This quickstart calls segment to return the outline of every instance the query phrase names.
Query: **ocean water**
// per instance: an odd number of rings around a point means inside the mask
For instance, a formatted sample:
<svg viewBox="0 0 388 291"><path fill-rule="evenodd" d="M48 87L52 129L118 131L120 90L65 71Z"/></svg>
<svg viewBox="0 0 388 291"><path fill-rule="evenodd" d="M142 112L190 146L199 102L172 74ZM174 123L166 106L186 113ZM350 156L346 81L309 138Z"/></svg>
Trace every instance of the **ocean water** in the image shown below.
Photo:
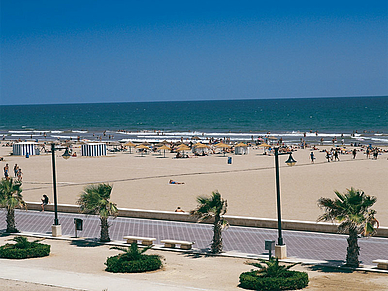
<svg viewBox="0 0 388 291"><path fill-rule="evenodd" d="M268 134L283 138L287 142L297 143L302 137L309 142L316 142L323 138L325 143L330 143L335 136L339 142L342 138L347 143L356 142L366 144L372 143L388 145L388 97L345 97L343 98L316 98L214 101L156 102L80 104L0 106L0 136L7 140L18 139L27 140L74 139L78 138L93 140L125 140L140 141L147 140L154 141L183 139L187 140L194 136L204 139L211 137L220 138L226 137L235 140L247 140Z"/></svg>

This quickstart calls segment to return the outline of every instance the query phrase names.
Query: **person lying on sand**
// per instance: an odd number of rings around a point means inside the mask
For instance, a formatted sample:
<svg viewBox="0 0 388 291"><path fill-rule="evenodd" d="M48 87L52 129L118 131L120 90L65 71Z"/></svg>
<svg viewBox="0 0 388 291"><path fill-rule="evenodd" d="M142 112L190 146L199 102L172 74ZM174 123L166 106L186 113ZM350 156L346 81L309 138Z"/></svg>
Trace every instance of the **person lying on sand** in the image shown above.
<svg viewBox="0 0 388 291"><path fill-rule="evenodd" d="M184 184L184 182L177 182L173 180L171 180L170 179L169 184Z"/></svg>

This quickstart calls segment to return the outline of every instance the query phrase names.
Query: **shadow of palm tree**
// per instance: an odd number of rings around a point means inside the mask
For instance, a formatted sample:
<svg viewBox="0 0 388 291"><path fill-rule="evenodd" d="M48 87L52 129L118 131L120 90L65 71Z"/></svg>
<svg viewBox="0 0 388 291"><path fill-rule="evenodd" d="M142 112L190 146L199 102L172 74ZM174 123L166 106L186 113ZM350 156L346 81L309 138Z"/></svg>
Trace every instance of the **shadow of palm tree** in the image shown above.
<svg viewBox="0 0 388 291"><path fill-rule="evenodd" d="M332 273L352 273L356 270L353 268L351 268L344 265L344 261L342 260L328 260L327 263L323 263L318 265L315 265L307 268L313 271Z"/></svg>
<svg viewBox="0 0 388 291"><path fill-rule="evenodd" d="M73 240L70 244L78 247L96 247L101 246L101 244L97 238L85 238L87 239Z"/></svg>

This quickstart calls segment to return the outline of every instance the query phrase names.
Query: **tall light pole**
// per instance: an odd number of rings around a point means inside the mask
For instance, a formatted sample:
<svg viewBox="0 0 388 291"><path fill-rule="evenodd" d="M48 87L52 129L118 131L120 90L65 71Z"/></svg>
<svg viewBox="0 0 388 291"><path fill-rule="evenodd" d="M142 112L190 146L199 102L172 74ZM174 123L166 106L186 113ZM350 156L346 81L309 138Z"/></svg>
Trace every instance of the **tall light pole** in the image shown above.
<svg viewBox="0 0 388 291"><path fill-rule="evenodd" d="M286 245L284 243L282 235L281 216L281 207L280 188L279 167L279 160L278 156L281 155L285 155L289 154L289 157L287 161L286 160L287 165L291 166L295 165L296 161L296 160L293 159L291 152L287 152L279 153L279 147L274 147L275 153L275 166L276 180L277 202L277 206L278 228L278 242L276 246L275 247L275 256L278 258L282 259L287 257Z"/></svg>
<svg viewBox="0 0 388 291"><path fill-rule="evenodd" d="M52 226L52 236L57 237L62 235L61 226L59 223L57 209L57 205L58 205L57 201L56 180L56 176L55 155L55 150L59 150L56 148L54 143L51 144L52 162L53 182L54 202L54 211L55 215L54 219L54 223ZM67 148L65 152L62 156L65 159L69 159L70 155Z"/></svg>

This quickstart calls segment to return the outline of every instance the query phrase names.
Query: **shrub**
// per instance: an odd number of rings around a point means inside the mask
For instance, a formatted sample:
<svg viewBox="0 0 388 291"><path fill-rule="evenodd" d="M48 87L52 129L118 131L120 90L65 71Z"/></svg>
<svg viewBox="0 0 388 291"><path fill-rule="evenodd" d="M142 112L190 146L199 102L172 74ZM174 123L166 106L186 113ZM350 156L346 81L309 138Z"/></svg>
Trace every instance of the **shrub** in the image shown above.
<svg viewBox="0 0 388 291"><path fill-rule="evenodd" d="M288 270L297 264L293 264L289 266L285 266L279 265L278 259L271 258L269 261L261 260L258 261L264 262L267 265L265 266L259 263L247 263L259 268L259 270L252 270L249 272L245 272L240 275L240 287L248 289L257 290L290 290L301 289L307 286L309 281L308 278L308 274L304 272L292 271Z"/></svg>
<svg viewBox="0 0 388 291"><path fill-rule="evenodd" d="M107 258L105 265L107 266L105 270L109 272L120 273L134 273L150 271L156 270L162 268L162 262L160 256L156 255L146 255L143 253L153 246L146 247L142 250L138 249L137 243L132 243L130 247L126 248L117 247L113 247L110 249L117 249L122 251L125 253L114 256Z"/></svg>
<svg viewBox="0 0 388 291"><path fill-rule="evenodd" d="M276 277L270 277L262 276L258 275L257 271L252 271L248 272L245 272L240 275L240 287L247 289L256 290L292 290L305 288L308 284L309 281L307 273L303 272L295 271L286 271L282 276Z"/></svg>
<svg viewBox="0 0 388 291"><path fill-rule="evenodd" d="M30 242L24 237L16 237L12 239L17 244L6 244L0 247L0 257L3 258L16 259L20 259L49 256L50 251L50 245L42 244L36 241Z"/></svg>

